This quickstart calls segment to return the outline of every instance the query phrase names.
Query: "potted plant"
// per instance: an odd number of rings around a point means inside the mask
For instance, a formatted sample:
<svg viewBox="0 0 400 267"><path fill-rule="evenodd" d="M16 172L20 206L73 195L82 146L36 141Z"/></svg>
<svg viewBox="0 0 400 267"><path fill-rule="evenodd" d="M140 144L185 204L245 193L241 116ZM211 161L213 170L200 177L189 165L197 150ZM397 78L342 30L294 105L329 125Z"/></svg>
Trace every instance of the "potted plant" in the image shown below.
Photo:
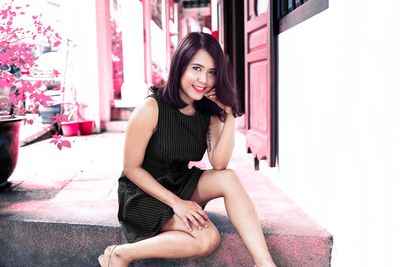
<svg viewBox="0 0 400 267"><path fill-rule="evenodd" d="M69 87L69 91L74 95L72 101L62 103L64 111L65 120L61 121L61 125L62 133L65 136L88 135L93 133L92 132L94 121L92 120L86 120L83 111L87 108L87 104L79 103L77 100L75 87Z"/></svg>
<svg viewBox="0 0 400 267"><path fill-rule="evenodd" d="M94 121L85 119L87 105L78 101L77 90L71 79L67 79L69 72L68 74L69 57L70 49L76 46L69 38L67 41L67 48L65 61L64 76L63 89L62 87L63 95L63 100L61 103L65 120L60 122L61 126L62 134L66 136L87 135L92 134L92 130Z"/></svg>
<svg viewBox="0 0 400 267"><path fill-rule="evenodd" d="M44 88L47 83L39 79L24 79L24 76L28 76L36 65L37 58L34 53L38 46L34 43L41 38L46 38L48 47L55 48L61 44L62 39L54 30L51 26L44 25L41 20L41 16L31 16L32 22L33 29L26 29L16 23L17 19L27 15L26 9L29 9L29 5L21 6L17 6L13 0L2 2L0 9L0 114L0 164L1 168L0 179L0 186L6 186L8 177L12 174L18 158L19 140L19 131L21 122L25 123L32 124L35 117L33 114L37 114L39 107L48 105L52 100ZM55 145L60 150L64 147L71 147L70 142L61 138L56 130L50 143ZM60 74L56 69L51 73L55 78ZM57 123L65 119L64 117L60 116L55 118ZM59 87L51 89L59 91Z"/></svg>
<svg viewBox="0 0 400 267"><path fill-rule="evenodd" d="M7 186L8 182L7 181L15 169L18 158L19 146L19 130L21 122L23 119L23 117L0 116L0 172L0 189Z"/></svg>

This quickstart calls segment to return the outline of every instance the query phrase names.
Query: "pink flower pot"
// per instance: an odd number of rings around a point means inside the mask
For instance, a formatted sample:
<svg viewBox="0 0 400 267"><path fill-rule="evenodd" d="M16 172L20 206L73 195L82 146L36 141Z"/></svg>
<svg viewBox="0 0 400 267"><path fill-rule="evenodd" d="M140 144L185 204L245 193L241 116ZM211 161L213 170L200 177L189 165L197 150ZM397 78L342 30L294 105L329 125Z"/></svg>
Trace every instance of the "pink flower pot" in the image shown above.
<svg viewBox="0 0 400 267"><path fill-rule="evenodd" d="M91 120L87 121L83 121L79 122L79 127L80 135L88 135L92 134L93 126L94 121L90 121Z"/></svg>
<svg viewBox="0 0 400 267"><path fill-rule="evenodd" d="M61 125L62 131L64 136L77 136L79 132L79 122L62 122Z"/></svg>

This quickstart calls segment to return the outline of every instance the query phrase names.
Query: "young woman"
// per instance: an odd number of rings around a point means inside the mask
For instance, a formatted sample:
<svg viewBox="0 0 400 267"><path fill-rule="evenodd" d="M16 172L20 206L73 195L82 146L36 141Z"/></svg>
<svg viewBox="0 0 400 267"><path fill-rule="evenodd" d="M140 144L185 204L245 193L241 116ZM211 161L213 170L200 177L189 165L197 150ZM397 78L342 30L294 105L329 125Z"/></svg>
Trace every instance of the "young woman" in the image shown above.
<svg viewBox="0 0 400 267"><path fill-rule="evenodd" d="M208 255L218 247L221 239L220 234L203 209L209 200L224 197L228 215L254 259L256 266L270 267L275 265L268 250L257 214L251 201L233 170L226 169L231 157L234 143L235 117L240 115L235 92L229 82L226 63L223 52L219 44L211 35L203 33L190 33L180 43L173 58L167 83L144 101L143 105L135 109L128 124L124 150L124 170L120 179L118 191L119 203L118 217L128 244L109 246L99 258L100 266L128 266L131 261L149 258L181 258ZM203 170L194 167L188 168L189 161L200 161L206 150L213 169Z"/></svg>

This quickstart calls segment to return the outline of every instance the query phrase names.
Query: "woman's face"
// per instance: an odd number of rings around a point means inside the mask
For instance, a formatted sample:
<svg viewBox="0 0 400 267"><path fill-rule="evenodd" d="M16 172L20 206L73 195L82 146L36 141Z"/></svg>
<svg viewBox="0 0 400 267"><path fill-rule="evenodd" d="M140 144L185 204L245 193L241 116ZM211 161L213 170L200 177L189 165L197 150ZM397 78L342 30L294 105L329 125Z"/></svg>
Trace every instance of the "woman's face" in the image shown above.
<svg viewBox="0 0 400 267"><path fill-rule="evenodd" d="M183 74L181 79L181 83L180 96L185 103L190 104L195 100L200 100L204 95L207 92L214 88L216 80L216 70L213 59L206 50L200 49L193 57Z"/></svg>

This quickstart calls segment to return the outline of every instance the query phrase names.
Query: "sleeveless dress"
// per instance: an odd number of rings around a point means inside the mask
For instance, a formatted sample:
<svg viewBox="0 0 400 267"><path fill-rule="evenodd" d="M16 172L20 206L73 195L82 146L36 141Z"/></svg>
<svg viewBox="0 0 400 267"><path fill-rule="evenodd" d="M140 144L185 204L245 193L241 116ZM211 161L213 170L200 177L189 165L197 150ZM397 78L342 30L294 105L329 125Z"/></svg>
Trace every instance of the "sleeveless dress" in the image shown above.
<svg viewBox="0 0 400 267"><path fill-rule="evenodd" d="M186 200L190 198L196 187L200 177L204 171L196 167L188 168L189 161L198 161L202 159L206 149L206 135L210 119L208 115L197 114L193 116L186 115L164 102L160 96L154 94L149 96L157 100L159 112L157 126L155 131L149 141L144 157L142 167L154 177L159 183L182 199ZM171 207L147 194L131 181L130 181L123 172L119 179L118 194L119 207L118 214L118 218L122 227L125 237L130 244L153 236L157 234L162 226L172 217L174 213Z"/></svg>

